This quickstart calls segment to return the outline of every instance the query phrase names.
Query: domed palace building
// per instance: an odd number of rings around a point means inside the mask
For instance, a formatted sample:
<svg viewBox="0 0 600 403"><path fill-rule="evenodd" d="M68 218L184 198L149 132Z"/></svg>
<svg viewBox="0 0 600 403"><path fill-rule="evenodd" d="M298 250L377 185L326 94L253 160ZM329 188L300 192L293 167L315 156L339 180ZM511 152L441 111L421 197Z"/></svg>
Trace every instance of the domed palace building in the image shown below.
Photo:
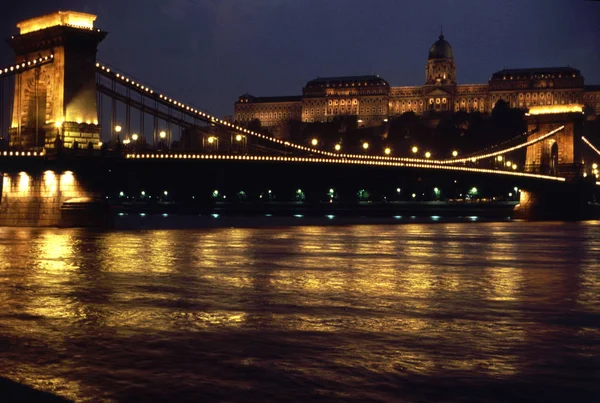
<svg viewBox="0 0 600 403"><path fill-rule="evenodd" d="M455 112L460 111L490 113L497 101L503 99L512 107L527 108L531 106L579 103L591 107L596 115L600 113L600 85L586 86L580 71L571 67L557 67L510 69L501 70L493 74L487 84L456 84L456 68L452 47L442 34L430 48L426 68L425 85L394 87L377 75L331 77L317 78L307 82L299 96L258 97L248 94L241 95L235 105L234 120L243 125L255 119L260 120L262 127L271 129L275 132L290 119L305 122L327 122L338 116L356 116L359 125L368 126L380 124L388 119L410 111L420 115L428 115L432 112Z"/></svg>

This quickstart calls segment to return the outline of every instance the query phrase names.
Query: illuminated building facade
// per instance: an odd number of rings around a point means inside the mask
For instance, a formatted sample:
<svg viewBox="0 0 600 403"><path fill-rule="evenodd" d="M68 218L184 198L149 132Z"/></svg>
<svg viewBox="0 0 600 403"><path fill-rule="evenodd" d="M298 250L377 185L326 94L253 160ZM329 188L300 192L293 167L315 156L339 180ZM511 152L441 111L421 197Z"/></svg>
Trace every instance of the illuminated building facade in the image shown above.
<svg viewBox="0 0 600 403"><path fill-rule="evenodd" d="M309 123L331 121L336 116L355 116L359 124L367 126L380 124L386 120L411 111L419 115L426 115L432 112L456 112L460 111L490 113L498 100L503 100L516 109L544 105L561 105L581 103L592 108L596 114L600 114L600 86L584 86L584 79L579 70L571 67L506 69L494 73L487 84L456 84L456 66L451 45L441 36L430 48L426 68L426 77L424 86L390 86L387 81L376 75L318 78L307 82L303 89L302 96L278 97L255 97L249 94L242 95L235 104L235 121L245 126L257 118L263 127L275 129L291 119Z"/></svg>

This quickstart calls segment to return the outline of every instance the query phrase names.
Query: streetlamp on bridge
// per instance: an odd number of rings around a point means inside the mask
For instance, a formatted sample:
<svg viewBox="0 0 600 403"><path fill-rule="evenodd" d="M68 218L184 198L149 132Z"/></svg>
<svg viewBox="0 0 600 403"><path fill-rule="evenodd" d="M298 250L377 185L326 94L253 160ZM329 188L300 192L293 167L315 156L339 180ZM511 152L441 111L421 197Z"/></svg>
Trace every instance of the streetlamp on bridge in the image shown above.
<svg viewBox="0 0 600 403"><path fill-rule="evenodd" d="M161 148L165 147L166 144L165 143L167 135L166 131L162 130L159 133L159 147Z"/></svg>

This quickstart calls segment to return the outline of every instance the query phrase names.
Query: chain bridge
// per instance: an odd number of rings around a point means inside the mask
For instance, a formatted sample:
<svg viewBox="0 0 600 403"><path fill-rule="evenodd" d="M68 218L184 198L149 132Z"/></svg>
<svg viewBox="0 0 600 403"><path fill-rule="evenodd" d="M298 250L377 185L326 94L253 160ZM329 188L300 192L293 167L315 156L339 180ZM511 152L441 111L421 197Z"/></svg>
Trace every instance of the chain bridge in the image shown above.
<svg viewBox="0 0 600 403"><path fill-rule="evenodd" d="M329 150L314 144L299 144L284 138L277 138L223 119L205 110L180 101L175 94L168 94L96 59L97 47L108 33L94 27L94 15L68 11L30 19L19 24L20 33L8 40L15 52L15 63L0 67L0 171L3 176L0 204L0 225L98 225L111 214L111 206L136 203L160 203L164 206L177 204L189 210L219 204L290 203L291 211L311 203L322 209L343 207L349 210L367 202L391 212L403 203L446 201L501 201L518 203L515 215L525 218L565 218L589 216L598 190L598 167L584 164L600 156L600 152L594 142L583 135L585 116L582 105L573 104L531 108L527 116L528 131L504 144L491 144L481 151L446 159L418 158L408 150L406 155L396 154L387 149L379 155L364 142L362 152L346 152L339 146Z"/></svg>

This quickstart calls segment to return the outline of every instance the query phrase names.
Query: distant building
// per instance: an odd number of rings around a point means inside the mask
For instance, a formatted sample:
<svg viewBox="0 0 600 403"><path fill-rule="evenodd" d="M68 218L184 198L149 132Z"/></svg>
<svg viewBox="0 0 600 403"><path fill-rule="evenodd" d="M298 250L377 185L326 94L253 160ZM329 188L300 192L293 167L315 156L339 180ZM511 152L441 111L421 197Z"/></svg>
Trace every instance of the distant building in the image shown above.
<svg viewBox="0 0 600 403"><path fill-rule="evenodd" d="M487 84L456 84L456 67L451 46L441 34L438 40L431 46L426 67L425 85L394 87L377 75L318 78L307 82L300 96L255 97L249 94L241 95L235 105L234 119L240 124L247 125L258 118L262 127L273 129L280 127L288 120L296 120L304 122L327 122L338 116L356 116L360 125L378 125L385 119L394 117L410 111L422 115L432 112L456 112L460 111L489 113L501 98L512 107L527 108L531 106L582 103L592 108L595 114L600 114L600 86L584 86L584 79L579 70L571 67L505 69L494 73Z"/></svg>

